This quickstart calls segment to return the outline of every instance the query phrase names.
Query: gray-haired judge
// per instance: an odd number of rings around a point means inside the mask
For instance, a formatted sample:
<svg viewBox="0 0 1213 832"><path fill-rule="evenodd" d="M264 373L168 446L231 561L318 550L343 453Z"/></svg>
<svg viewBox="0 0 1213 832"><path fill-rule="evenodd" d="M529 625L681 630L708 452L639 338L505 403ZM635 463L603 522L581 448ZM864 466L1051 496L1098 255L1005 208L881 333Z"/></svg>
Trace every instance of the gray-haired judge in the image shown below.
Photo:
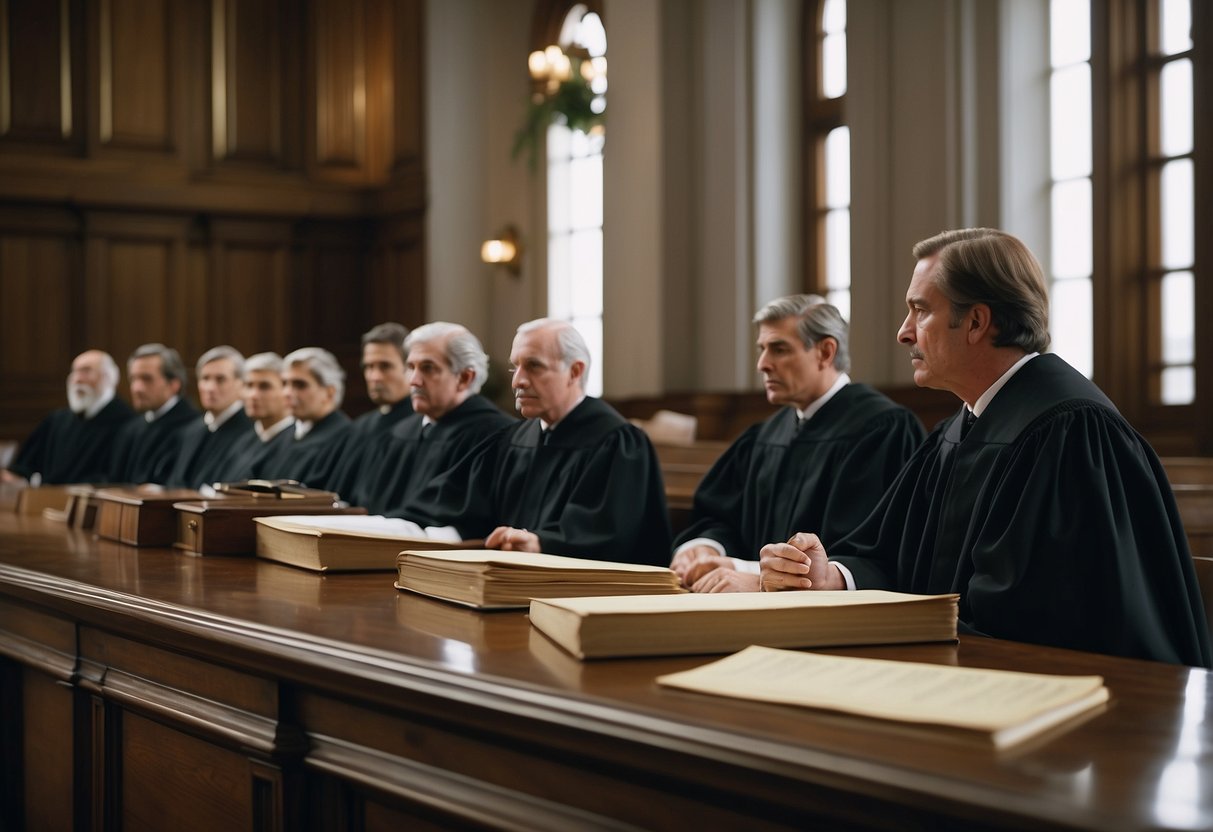
<svg viewBox="0 0 1213 832"><path fill-rule="evenodd" d="M0 482L28 482L34 485L109 481L112 476L114 439L134 414L129 406L115 395L119 377L119 368L109 354L99 350L89 350L75 357L67 381L68 407L55 411L43 420L21 447L7 470L0 470Z"/></svg>
<svg viewBox="0 0 1213 832"><path fill-rule="evenodd" d="M274 352L262 352L249 357L244 364L242 395L245 413L253 425L235 449L236 458L232 479L237 480L269 476L266 470L267 461L279 454L294 438L293 426L295 421L287 406L283 377L283 358Z"/></svg>
<svg viewBox="0 0 1213 832"><path fill-rule="evenodd" d="M119 439L113 479L120 482L165 484L168 480L181 448L183 428L197 417L198 413L180 394L186 378L186 370L177 351L159 343L148 343L137 348L128 359L127 370L133 406L143 418L131 420Z"/></svg>
<svg viewBox="0 0 1213 832"><path fill-rule="evenodd" d="M238 478L237 448L252 431L251 420L245 415L242 394L245 358L232 346L222 345L208 350L197 360L196 371L199 400L204 410L202 417L184 427L181 450L167 484L180 487L197 488L217 482L225 482Z"/></svg>
<svg viewBox="0 0 1213 832"><path fill-rule="evenodd" d="M405 341L407 355L405 376L410 388L414 412L373 445L367 459L373 459L349 496L352 503L366 507L373 514L401 515L403 506L435 477L445 471L482 440L511 424L515 421L478 393L487 377L488 359L478 338L461 325L436 321L413 330Z"/></svg>
<svg viewBox="0 0 1213 832"><path fill-rule="evenodd" d="M266 462L263 476L296 480L310 487L328 489L337 450L346 442L350 429L350 418L339 409L344 395L345 373L335 357L328 351L314 346L294 350L283 359L283 373L284 393L288 409L295 420L292 440L284 445L279 453Z"/></svg>
<svg viewBox="0 0 1213 832"><path fill-rule="evenodd" d="M361 365L368 395L375 407L354 420L348 437L332 467L329 487L348 500L363 480L371 475L371 469L379 467L375 449L392 429L412 414L408 381L405 374L405 340L410 331L400 323L388 322L376 326L363 334Z"/></svg>
<svg viewBox="0 0 1213 832"><path fill-rule="evenodd" d="M758 311L753 321L758 327L758 368L769 403L783 407L762 424L752 426L725 452L695 491L693 524L678 538L671 566L686 585L697 591L757 591L760 550L767 542L786 539L802 528L816 529L828 545L848 533L866 517L926 435L916 416L869 386L850 382L847 323L837 309L819 296L802 294L775 299Z"/></svg>

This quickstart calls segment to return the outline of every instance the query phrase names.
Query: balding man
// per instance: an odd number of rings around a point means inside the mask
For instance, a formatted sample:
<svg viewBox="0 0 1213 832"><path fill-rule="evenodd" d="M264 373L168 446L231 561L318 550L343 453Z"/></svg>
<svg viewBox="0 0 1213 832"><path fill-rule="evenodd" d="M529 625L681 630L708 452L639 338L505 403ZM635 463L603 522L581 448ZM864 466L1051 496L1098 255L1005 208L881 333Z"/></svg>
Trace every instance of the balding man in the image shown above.
<svg viewBox="0 0 1213 832"><path fill-rule="evenodd" d="M263 476L295 480L309 487L327 490L338 451L345 444L350 428L350 418L340 410L344 392L345 373L333 354L318 347L306 347L294 351L284 358L283 382L287 406L295 420L292 440L284 444L280 453L265 462Z"/></svg>
<svg viewBox="0 0 1213 832"><path fill-rule="evenodd" d="M461 325L435 321L413 330L404 342L406 352L405 377L410 387L413 413L394 428L368 455L377 463L368 467L348 498L352 503L366 507L370 513L403 516L403 507L412 500L438 475L446 471L482 440L504 429L515 421L478 393L487 376L488 358L476 336Z"/></svg>
<svg viewBox="0 0 1213 832"><path fill-rule="evenodd" d="M670 529L659 465L648 438L603 401L587 396L584 389L590 357L582 336L567 322L542 319L519 326L511 354L515 403L525 420L480 445L403 509L403 516L424 526L451 527L463 539L485 538L485 547L664 565L668 560Z"/></svg>
<svg viewBox="0 0 1213 832"><path fill-rule="evenodd" d="M961 628L1000 638L1204 667L1213 664L1199 587L1171 489L1156 454L1095 385L1055 355L1043 354L1049 344L1047 289L1039 263L1019 239L991 228L944 232L914 246L916 264L906 297L908 314L897 336L909 353L917 385L953 391L964 405L928 437L866 520L828 550L812 529L761 549L761 589L885 588L917 593L959 593Z"/></svg>
<svg viewBox="0 0 1213 832"><path fill-rule="evenodd" d="M198 416L197 411L180 395L187 373L177 351L157 342L138 347L127 361L128 380L135 410L142 416L129 422L120 439L114 479L121 482L166 484L181 448L183 428Z"/></svg>
<svg viewBox="0 0 1213 832"><path fill-rule="evenodd" d="M172 486L197 489L218 482L228 482L238 477L239 469L237 454L238 445L253 432L251 421L245 413L242 398L244 356L232 347L224 345L215 347L203 354L197 361L196 371L199 400L204 410L203 415L183 429L182 446L168 484Z"/></svg>
<svg viewBox="0 0 1213 832"><path fill-rule="evenodd" d="M68 407L56 411L42 421L22 446L9 468L0 472L0 481L9 482L27 481L32 484L93 483L108 482L113 476L113 450L115 438L134 414L130 407L115 395L119 377L119 368L109 354L99 350L89 350L76 357L66 382Z"/></svg>

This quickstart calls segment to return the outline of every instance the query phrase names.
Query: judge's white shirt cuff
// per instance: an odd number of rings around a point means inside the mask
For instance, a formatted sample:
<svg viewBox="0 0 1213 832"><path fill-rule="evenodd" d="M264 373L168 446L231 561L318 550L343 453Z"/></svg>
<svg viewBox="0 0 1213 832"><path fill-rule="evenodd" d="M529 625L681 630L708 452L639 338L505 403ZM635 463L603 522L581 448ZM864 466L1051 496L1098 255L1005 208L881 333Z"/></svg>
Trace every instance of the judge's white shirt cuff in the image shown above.
<svg viewBox="0 0 1213 832"><path fill-rule="evenodd" d="M722 544L715 540L704 537L700 537L688 541L677 548L674 553L675 556L684 551L697 546L706 546L716 551L720 556L724 557L728 556Z"/></svg>
<svg viewBox="0 0 1213 832"><path fill-rule="evenodd" d="M848 591L852 591L856 590L856 584L853 576L849 569L843 565L834 561L830 561L839 570L846 584L846 588Z"/></svg>
<svg viewBox="0 0 1213 832"><path fill-rule="evenodd" d="M454 526L432 526L424 528L424 533L427 538L438 541L455 543L461 542L463 538Z"/></svg>
<svg viewBox="0 0 1213 832"><path fill-rule="evenodd" d="M761 565L759 561L750 560L730 557L737 571L743 573L757 575L761 573Z"/></svg>

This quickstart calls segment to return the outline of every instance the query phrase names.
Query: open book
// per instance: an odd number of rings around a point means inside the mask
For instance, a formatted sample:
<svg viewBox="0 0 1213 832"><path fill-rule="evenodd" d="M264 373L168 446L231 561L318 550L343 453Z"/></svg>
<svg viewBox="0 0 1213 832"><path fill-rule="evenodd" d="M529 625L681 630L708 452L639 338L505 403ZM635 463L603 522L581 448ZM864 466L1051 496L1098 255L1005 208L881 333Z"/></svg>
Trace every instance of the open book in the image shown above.
<svg viewBox="0 0 1213 832"><path fill-rule="evenodd" d="M800 647L956 640L958 596L954 594L926 596L875 590L862 591L694 594L667 597L567 598L533 601L529 610L532 625L580 658L732 652L753 644L781 647Z"/></svg>
<svg viewBox="0 0 1213 832"><path fill-rule="evenodd" d="M256 518L256 555L260 557L320 572L341 571L395 571L397 554L403 549L447 548L476 546L479 541L443 542L426 538L424 531L409 521L379 516L339 515L283 515Z"/></svg>
<svg viewBox="0 0 1213 832"><path fill-rule="evenodd" d="M901 723L911 723L950 730L1000 749L1016 745L1063 724L1076 723L1108 701L1109 693L1100 676L1062 676L805 653L753 646L731 656L693 670L657 677L658 684L710 694L834 711Z"/></svg>
<svg viewBox="0 0 1213 832"><path fill-rule="evenodd" d="M680 593L678 577L669 568L591 560L554 555L494 550L457 551L403 551L398 557L398 588L479 608L525 608L532 598L578 596Z"/></svg>

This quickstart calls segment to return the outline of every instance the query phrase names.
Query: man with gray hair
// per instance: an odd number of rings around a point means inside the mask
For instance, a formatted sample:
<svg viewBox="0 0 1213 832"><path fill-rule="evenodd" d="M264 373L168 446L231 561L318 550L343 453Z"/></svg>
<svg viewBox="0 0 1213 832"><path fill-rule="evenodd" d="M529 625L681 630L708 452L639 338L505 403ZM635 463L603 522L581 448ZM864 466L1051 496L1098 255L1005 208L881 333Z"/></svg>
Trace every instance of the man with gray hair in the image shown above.
<svg viewBox="0 0 1213 832"><path fill-rule="evenodd" d="M143 418L130 421L118 444L114 479L121 482L166 484L181 448L183 428L197 417L197 411L180 395L186 376L186 370L177 351L158 342L139 346L128 359L128 381L134 408Z"/></svg>
<svg viewBox="0 0 1213 832"><path fill-rule="evenodd" d="M295 421L292 441L284 445L280 453L265 463L264 477L296 480L310 487L327 489L338 452L348 438L351 419L339 409L343 399L345 373L332 353L317 347L305 347L292 352L283 359L283 382L287 406Z"/></svg>
<svg viewBox="0 0 1213 832"><path fill-rule="evenodd" d="M196 489L213 483L230 481L238 477L236 451L238 446L252 431L252 422L244 412L243 394L244 356L231 346L223 345L208 350L197 360L196 371L199 399L204 411L202 416L183 428L182 447L168 482L170 486Z"/></svg>
<svg viewBox="0 0 1213 832"><path fill-rule="evenodd" d="M235 449L236 458L231 479L241 480L268 476L265 470L266 463L283 451L283 447L293 441L294 420L287 407L283 381L283 358L274 352L263 352L251 356L245 361L242 395L245 413L252 423L252 429Z"/></svg>
<svg viewBox="0 0 1213 832"><path fill-rule="evenodd" d="M659 464L648 438L603 401L587 396L584 389L590 357L582 336L567 322L541 318L518 327L510 357L516 406L525 420L485 441L401 509L401 516L427 527L427 533L463 539L484 538L486 548L541 552L608 560L660 564L667 562L671 534Z"/></svg>
<svg viewBox="0 0 1213 832"><path fill-rule="evenodd" d="M952 391L963 402L954 416L940 424L917 451L867 519L842 540L828 544L810 529L762 547L760 589L890 589L921 594L958 593L960 630L1012 640L1203 667L1213 664L1200 590L1173 494L1157 456L1095 385L1056 355L1043 354L1050 342L1047 287L1039 262L1019 239L998 230L978 228L943 232L914 246L915 267L906 296L908 314L896 337L907 349L917 385Z"/></svg>
<svg viewBox="0 0 1213 832"><path fill-rule="evenodd" d="M363 334L361 364L368 396L375 407L353 421L347 440L339 449L333 464L329 487L349 500L360 482L370 476L370 469L378 463L375 453L382 440L391 430L412 413L408 384L405 374L405 340L410 331L399 323L388 322L377 325Z"/></svg>
<svg viewBox="0 0 1213 832"><path fill-rule="evenodd" d="M43 420L21 447L8 469L0 471L0 482L28 482L32 484L99 483L111 480L113 464L112 457L114 439L134 414L129 406L115 395L119 377L119 368L108 353L98 350L89 350L75 357L66 384L69 407L55 411Z"/></svg>
<svg viewBox="0 0 1213 832"><path fill-rule="evenodd" d="M477 337L461 325L435 321L413 330L404 342L406 352L405 377L410 389L413 413L372 446L363 474L347 498L354 504L366 507L370 513L401 517L402 508L437 476L444 472L482 440L504 429L514 421L478 393L487 377L488 359Z"/></svg>
<svg viewBox="0 0 1213 832"><path fill-rule="evenodd" d="M767 401L782 408L763 423L749 427L714 465L695 492L693 523L679 536L671 565L687 587L704 592L757 591L760 547L773 540L785 540L801 528L814 528L828 543L842 538L868 515L925 435L917 416L867 385L852 383L849 377L848 327L838 310L819 296L802 294L775 299L758 311L753 321L758 327L758 372L762 374Z"/></svg>

